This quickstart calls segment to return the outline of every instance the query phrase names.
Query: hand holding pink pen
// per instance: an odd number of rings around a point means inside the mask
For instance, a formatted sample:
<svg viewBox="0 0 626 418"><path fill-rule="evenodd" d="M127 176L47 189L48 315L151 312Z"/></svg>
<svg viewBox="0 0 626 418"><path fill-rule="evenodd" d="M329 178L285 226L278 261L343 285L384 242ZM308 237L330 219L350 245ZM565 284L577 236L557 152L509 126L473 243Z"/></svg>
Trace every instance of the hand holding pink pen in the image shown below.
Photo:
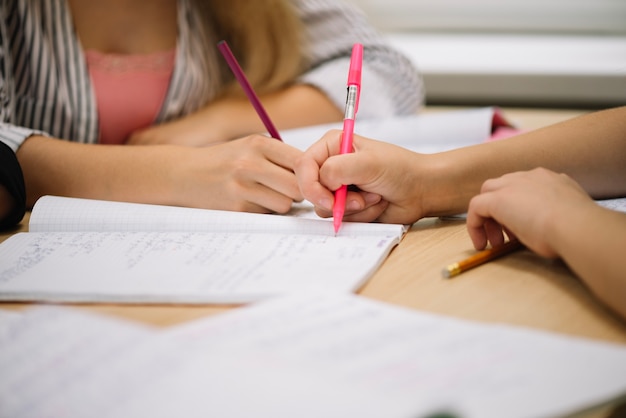
<svg viewBox="0 0 626 418"><path fill-rule="evenodd" d="M344 154L353 152L353 137L355 120L360 98L361 82L363 45L358 43L353 46L349 70L347 86L347 97L345 109L340 153ZM347 185L343 185L335 191L335 198L333 208L333 220L335 235L339 231L345 210L347 190Z"/></svg>

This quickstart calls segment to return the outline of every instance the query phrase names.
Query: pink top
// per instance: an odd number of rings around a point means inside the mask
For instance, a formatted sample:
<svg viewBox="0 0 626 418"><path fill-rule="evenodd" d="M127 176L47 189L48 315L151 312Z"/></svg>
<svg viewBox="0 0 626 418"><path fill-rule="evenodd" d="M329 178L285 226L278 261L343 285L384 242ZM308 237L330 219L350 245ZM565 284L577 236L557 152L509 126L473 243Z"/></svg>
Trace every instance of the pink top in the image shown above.
<svg viewBox="0 0 626 418"><path fill-rule="evenodd" d="M132 132L152 125L161 108L167 92L174 65L175 50L139 55L115 54L109 54L87 49L85 54L92 83L95 93L99 122L99 142L103 144L124 144Z"/></svg>

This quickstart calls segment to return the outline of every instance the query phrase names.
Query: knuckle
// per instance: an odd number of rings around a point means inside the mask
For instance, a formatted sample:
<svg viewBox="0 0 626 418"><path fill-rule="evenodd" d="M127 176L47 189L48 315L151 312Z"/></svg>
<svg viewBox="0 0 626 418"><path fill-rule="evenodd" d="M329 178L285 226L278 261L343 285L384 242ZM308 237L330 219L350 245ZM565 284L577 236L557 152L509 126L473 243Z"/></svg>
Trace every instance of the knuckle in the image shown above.
<svg viewBox="0 0 626 418"><path fill-rule="evenodd" d="M256 170L256 165L254 160L250 158L244 156L239 158L233 162L231 167L232 175L233 179L238 182L243 182L247 180L252 176L253 176Z"/></svg>
<svg viewBox="0 0 626 418"><path fill-rule="evenodd" d="M281 199L281 201L276 205L275 212L281 214L285 214L291 210L292 206L292 201L289 199Z"/></svg>

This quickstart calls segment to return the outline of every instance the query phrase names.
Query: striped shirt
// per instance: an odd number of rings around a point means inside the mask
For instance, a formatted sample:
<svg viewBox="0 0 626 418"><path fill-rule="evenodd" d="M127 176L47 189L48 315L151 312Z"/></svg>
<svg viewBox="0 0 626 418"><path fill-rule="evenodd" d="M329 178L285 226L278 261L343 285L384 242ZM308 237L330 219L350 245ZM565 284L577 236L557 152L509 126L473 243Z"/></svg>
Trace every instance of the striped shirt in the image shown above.
<svg viewBox="0 0 626 418"><path fill-rule="evenodd" d="M0 140L16 151L29 135L40 134L77 142L97 143L99 130L95 96L89 77L85 56L75 33L70 9L65 0L0 0ZM360 118L389 116L415 113L422 104L423 94L421 79L408 59L390 47L383 38L368 22L364 14L353 5L334 0L292 0L304 24L308 41L307 58L311 67L299 77L299 82L313 85L325 93L340 108L344 106L347 70L353 43L359 42L364 44L363 87L359 112ZM215 92L210 91L204 64L201 60L204 39L194 34L201 23L187 0L179 0L178 21L179 30L173 76L162 107L155 121L159 123L178 118L196 111L215 96Z"/></svg>

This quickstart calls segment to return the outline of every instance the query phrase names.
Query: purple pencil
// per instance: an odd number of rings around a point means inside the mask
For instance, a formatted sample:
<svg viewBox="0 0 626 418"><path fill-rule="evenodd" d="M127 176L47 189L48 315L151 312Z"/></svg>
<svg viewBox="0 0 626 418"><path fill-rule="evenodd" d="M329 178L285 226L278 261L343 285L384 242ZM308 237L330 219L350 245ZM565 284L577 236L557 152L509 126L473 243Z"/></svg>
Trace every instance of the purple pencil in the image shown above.
<svg viewBox="0 0 626 418"><path fill-rule="evenodd" d="M258 97L251 86L239 64L225 40L221 40L217 45L219 49L242 88L271 136L276 139L282 141L278 131L275 127L269 116L263 107Z"/></svg>

